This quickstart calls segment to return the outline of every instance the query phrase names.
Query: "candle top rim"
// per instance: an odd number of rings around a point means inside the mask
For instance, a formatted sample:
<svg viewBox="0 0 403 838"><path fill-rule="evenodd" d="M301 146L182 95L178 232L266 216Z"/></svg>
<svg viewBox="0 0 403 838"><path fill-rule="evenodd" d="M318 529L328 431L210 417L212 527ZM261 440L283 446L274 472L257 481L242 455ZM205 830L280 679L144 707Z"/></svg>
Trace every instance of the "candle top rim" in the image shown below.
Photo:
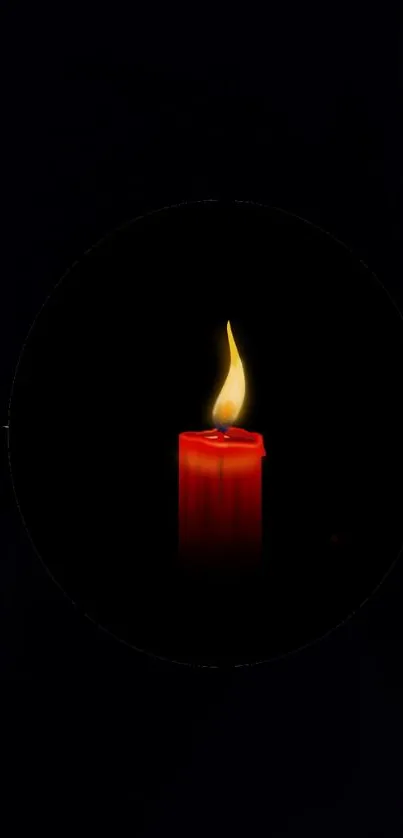
<svg viewBox="0 0 403 838"><path fill-rule="evenodd" d="M179 435L181 440L192 442L208 447L224 449L241 448L259 450L264 452L263 436L259 433L247 431L241 428L234 427L230 427L224 432L214 428L209 430L201 431L189 431L183 432Z"/></svg>

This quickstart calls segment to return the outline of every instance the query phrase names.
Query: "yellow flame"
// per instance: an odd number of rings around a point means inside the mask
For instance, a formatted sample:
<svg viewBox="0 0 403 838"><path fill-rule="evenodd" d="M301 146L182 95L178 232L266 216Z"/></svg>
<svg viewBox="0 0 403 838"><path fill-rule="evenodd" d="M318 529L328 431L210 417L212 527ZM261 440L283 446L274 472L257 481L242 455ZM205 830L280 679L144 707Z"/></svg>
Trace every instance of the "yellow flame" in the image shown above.
<svg viewBox="0 0 403 838"><path fill-rule="evenodd" d="M230 368L224 384L214 406L213 413L213 419L216 426L223 427L227 427L233 423L240 413L243 403L245 395L245 377L242 363L232 332L229 320L227 326L227 330L230 352Z"/></svg>

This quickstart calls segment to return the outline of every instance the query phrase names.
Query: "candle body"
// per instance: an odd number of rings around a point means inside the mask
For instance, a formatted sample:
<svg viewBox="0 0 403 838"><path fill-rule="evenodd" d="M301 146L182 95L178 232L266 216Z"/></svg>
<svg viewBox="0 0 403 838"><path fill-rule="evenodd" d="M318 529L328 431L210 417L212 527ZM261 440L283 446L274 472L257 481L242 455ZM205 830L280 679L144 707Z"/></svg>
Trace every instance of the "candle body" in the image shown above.
<svg viewBox="0 0 403 838"><path fill-rule="evenodd" d="M204 565L233 565L240 561L249 561L260 556L262 528L261 496L262 490L262 458L265 454L262 435L230 427L225 433L215 430L199 432L186 432L179 435L179 545L181 557L187 562L197 560Z"/></svg>

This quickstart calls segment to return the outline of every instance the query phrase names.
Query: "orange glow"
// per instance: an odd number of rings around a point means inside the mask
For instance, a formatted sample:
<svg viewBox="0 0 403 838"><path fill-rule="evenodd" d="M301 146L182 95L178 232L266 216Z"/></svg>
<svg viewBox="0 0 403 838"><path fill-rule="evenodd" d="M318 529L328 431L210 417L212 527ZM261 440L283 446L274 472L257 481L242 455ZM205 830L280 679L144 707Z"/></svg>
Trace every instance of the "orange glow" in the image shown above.
<svg viewBox="0 0 403 838"><path fill-rule="evenodd" d="M230 353L230 366L228 374L221 391L216 401L213 411L213 418L214 422L217 427L227 427L233 423L239 415L244 401L245 393L245 377L242 363L232 332L229 320L227 326L227 331Z"/></svg>

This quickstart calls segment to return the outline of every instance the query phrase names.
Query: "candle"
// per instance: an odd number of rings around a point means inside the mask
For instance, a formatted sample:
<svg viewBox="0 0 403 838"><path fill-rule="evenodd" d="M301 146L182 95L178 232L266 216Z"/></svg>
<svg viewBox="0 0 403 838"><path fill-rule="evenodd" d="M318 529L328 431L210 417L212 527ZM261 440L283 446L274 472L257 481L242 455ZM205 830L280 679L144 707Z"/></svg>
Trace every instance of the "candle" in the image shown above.
<svg viewBox="0 0 403 838"><path fill-rule="evenodd" d="M261 514L262 458L265 454L262 435L234 427L232 423L239 417L245 395L245 377L242 363L232 332L231 326L228 321L227 328L230 353L230 366L227 378L213 408L214 429L195 432L184 432L179 435L179 543L180 553L185 560L198 559L204 564L235 564L239 560L252 560L260 555L262 525Z"/></svg>

